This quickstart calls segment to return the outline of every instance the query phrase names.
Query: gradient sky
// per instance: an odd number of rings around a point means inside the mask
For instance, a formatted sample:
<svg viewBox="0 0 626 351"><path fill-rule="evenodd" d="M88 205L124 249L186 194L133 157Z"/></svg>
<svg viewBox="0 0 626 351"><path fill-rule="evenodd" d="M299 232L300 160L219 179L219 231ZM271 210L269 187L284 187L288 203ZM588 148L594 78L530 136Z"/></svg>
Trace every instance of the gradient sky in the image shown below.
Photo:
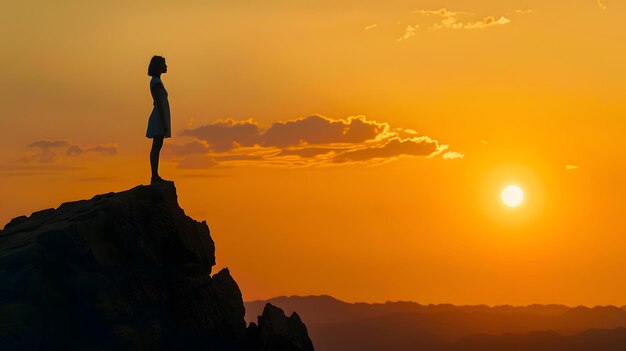
<svg viewBox="0 0 626 351"><path fill-rule="evenodd" d="M152 105L146 66L154 53L166 57L169 72L162 77L171 101L173 138L166 139L160 175L176 181L181 207L196 220L206 220L216 243L218 268L229 267L247 300L284 295L329 294L347 301L411 300L423 303L492 304L562 303L571 305L626 304L625 148L626 2L614 0L541 1L537 0L422 1L418 0L272 1L110 1L101 3L28 1L6 3L1 13L0 118L0 224L22 214L107 192L124 190L149 181L147 121ZM499 191L507 184L518 184L526 191L526 203L512 211L499 202Z"/></svg>

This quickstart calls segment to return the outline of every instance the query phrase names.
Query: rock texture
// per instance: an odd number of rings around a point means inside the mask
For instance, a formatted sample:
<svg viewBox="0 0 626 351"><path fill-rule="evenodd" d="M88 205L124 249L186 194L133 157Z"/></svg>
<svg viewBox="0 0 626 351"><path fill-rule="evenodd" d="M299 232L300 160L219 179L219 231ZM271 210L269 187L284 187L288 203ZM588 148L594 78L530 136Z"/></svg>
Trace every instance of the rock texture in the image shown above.
<svg viewBox="0 0 626 351"><path fill-rule="evenodd" d="M286 317L283 310L268 303L265 306L262 315L258 317L258 324L251 323L249 329L248 337L249 343L260 350L279 350L284 351L313 350L313 346L311 341L308 336L307 330L297 313L293 312L290 317Z"/></svg>
<svg viewBox="0 0 626 351"><path fill-rule="evenodd" d="M123 192L99 195L89 200L65 203L56 209L49 209L13 219L0 233L0 350L313 350L306 328L295 313L288 319L279 308L268 305L256 324L246 328L241 291L227 269L210 276L215 260L215 248L206 223L193 220L178 206L175 186L172 182L156 186L139 186Z"/></svg>

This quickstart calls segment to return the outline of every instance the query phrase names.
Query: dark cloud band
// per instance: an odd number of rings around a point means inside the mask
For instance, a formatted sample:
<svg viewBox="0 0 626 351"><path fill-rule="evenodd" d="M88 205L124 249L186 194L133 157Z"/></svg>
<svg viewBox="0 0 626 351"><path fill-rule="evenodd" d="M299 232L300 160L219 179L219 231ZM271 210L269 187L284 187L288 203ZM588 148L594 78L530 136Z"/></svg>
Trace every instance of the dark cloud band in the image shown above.
<svg viewBox="0 0 626 351"><path fill-rule="evenodd" d="M109 144L105 145L86 146L75 144L62 140L39 140L28 145L27 148L35 151L21 157L19 161L23 162L48 163L52 163L56 161L60 155L73 156L79 156L86 153L93 153L108 156L118 154L118 146Z"/></svg>
<svg viewBox="0 0 626 351"><path fill-rule="evenodd" d="M363 116L349 117L345 119L334 119L318 115L313 115L308 117L272 123L268 128L262 128L253 120L237 121L230 119L217 121L196 128L183 130L180 135L197 139L183 144L166 144L165 151L166 155L178 162L179 168L209 168L225 163L251 165L290 166L295 167L322 164L341 164L363 162L385 162L402 156L415 157L430 157L440 154L449 147L427 136L419 136L417 132L411 129L398 128L392 129L388 123L369 120ZM449 151L445 159L463 158L463 154L454 152L454 158Z"/></svg>

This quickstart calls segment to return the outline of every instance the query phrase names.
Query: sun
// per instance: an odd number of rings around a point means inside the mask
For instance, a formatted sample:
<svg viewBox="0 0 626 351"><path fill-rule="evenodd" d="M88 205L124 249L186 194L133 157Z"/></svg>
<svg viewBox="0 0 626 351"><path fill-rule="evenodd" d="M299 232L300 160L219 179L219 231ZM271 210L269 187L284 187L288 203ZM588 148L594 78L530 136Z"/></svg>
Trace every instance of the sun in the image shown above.
<svg viewBox="0 0 626 351"><path fill-rule="evenodd" d="M509 185L502 190L501 195L502 202L509 207L517 207L523 203L524 199L524 192L519 186L515 185Z"/></svg>

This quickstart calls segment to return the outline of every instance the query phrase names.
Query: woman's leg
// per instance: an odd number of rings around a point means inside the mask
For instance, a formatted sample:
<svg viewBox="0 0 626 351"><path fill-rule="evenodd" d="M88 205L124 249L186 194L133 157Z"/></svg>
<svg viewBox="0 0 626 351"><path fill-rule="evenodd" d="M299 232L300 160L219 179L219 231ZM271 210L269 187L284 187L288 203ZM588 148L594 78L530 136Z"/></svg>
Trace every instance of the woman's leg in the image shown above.
<svg viewBox="0 0 626 351"><path fill-rule="evenodd" d="M154 178L158 177L158 171L159 157L160 151L162 147L164 138L162 137L164 136L157 136L153 138L153 142L152 147L150 154L150 162L151 166L152 176Z"/></svg>

